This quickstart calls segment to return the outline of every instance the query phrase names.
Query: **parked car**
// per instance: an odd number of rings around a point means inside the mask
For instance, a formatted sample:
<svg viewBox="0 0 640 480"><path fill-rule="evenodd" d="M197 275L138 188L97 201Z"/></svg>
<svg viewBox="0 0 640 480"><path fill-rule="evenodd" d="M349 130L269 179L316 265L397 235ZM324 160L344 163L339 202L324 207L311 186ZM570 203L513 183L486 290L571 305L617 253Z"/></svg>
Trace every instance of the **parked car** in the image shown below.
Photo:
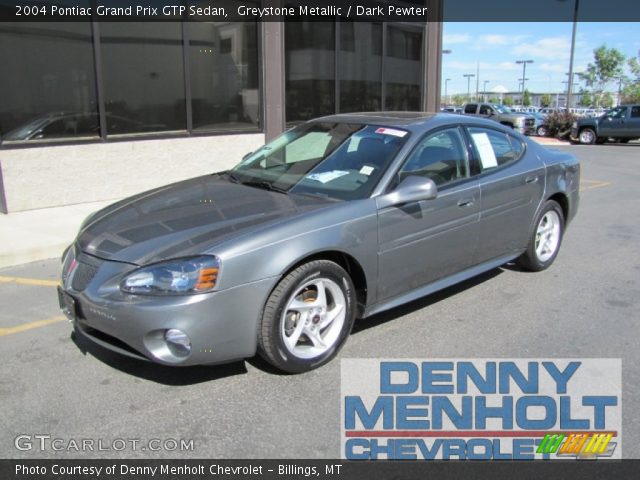
<svg viewBox="0 0 640 480"><path fill-rule="evenodd" d="M87 217L72 245L63 253L62 286L59 290L60 307L73 322L76 334L115 352L168 365L214 364L253 356L257 352L281 370L300 373L320 366L335 356L347 338L356 318L367 318L512 261L533 272L548 268L557 256L565 230L578 209L579 161L568 153L548 150L509 128L488 120L449 114L400 113L334 114L293 128L245 158L233 169L168 185L122 200Z"/></svg>
<svg viewBox="0 0 640 480"><path fill-rule="evenodd" d="M529 114L514 112L504 105L485 103L467 103L463 105L463 114L468 115L473 115L487 118L509 127L523 134L530 135L535 133L535 119Z"/></svg>
<svg viewBox="0 0 640 480"><path fill-rule="evenodd" d="M54 140L74 137L96 137L100 136L99 114L93 113L51 112L34 119L12 130L2 137L2 141L9 141ZM144 124L138 121L107 113L105 118L107 123L107 131L112 135L136 132L156 131L167 126L160 124Z"/></svg>
<svg viewBox="0 0 640 480"><path fill-rule="evenodd" d="M609 138L614 139L622 143L626 143L631 140L640 138L640 105L624 105L611 109L601 116L596 118L582 118L572 124L571 135L572 139L579 141L582 144L601 144L607 141Z"/></svg>
<svg viewBox="0 0 640 480"><path fill-rule="evenodd" d="M541 136L543 137L548 135L548 129L546 123L546 115L539 113L529 113L535 120L534 128L536 136Z"/></svg>

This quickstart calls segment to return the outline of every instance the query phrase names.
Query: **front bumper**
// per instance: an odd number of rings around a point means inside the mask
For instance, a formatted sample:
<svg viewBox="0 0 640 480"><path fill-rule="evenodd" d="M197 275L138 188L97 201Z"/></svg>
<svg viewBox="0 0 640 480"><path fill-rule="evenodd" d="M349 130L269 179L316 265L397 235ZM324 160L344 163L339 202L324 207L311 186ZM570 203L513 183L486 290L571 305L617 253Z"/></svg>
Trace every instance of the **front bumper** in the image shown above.
<svg viewBox="0 0 640 480"><path fill-rule="evenodd" d="M526 135L531 135L535 134L536 129L535 126L520 126L516 125L513 129L520 133Z"/></svg>
<svg viewBox="0 0 640 480"><path fill-rule="evenodd" d="M257 333L263 306L278 278L270 278L206 294L178 296L146 296L125 294L119 290L120 279L135 267L131 265L105 261L99 267L95 275L82 291L75 290L72 285L65 285L64 291L75 299L74 327L79 334L103 347L118 353L167 365L189 365L222 363L253 356L257 347ZM186 333L191 341L191 352L186 356L175 355L164 341L164 332L169 329L178 329ZM82 253L78 259L82 263Z"/></svg>
<svg viewBox="0 0 640 480"><path fill-rule="evenodd" d="M570 133L570 138L576 140L578 139L578 129L577 127L573 128L572 126Z"/></svg>

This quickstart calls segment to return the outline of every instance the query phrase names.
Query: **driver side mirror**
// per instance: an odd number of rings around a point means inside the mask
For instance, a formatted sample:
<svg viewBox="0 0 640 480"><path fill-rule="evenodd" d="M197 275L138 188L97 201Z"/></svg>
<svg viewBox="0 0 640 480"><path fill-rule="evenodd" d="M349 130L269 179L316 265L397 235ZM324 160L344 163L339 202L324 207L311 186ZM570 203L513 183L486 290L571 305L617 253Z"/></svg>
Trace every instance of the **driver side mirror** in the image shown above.
<svg viewBox="0 0 640 480"><path fill-rule="evenodd" d="M376 198L377 207L380 209L387 207L400 205L412 202L435 199L437 196L437 187L435 183L432 179L421 176L409 175L403 179L399 185L391 192Z"/></svg>

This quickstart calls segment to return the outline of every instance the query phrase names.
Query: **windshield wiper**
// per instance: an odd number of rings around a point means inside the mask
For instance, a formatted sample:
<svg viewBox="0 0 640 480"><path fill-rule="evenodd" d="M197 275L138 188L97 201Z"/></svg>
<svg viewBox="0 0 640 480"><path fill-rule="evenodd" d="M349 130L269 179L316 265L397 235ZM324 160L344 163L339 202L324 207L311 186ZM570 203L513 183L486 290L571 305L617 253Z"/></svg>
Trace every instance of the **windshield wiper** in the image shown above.
<svg viewBox="0 0 640 480"><path fill-rule="evenodd" d="M237 177L230 171L226 171L228 172L224 172L229 179L231 181L234 183L241 183L238 177Z"/></svg>
<svg viewBox="0 0 640 480"><path fill-rule="evenodd" d="M240 182L240 183L247 186L260 188L266 190L272 191L285 194L289 194L287 190L279 187L277 187L270 183L266 181L252 180L248 180Z"/></svg>

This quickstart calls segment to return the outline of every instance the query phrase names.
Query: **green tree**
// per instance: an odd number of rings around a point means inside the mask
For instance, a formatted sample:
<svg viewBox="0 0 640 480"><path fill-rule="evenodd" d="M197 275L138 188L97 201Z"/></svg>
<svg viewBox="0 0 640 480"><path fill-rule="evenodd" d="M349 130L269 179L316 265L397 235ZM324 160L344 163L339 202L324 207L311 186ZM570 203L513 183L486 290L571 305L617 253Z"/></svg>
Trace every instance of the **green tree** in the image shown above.
<svg viewBox="0 0 640 480"><path fill-rule="evenodd" d="M530 91L529 93L528 89L525 89L523 94L522 103L523 106L531 106L532 102L531 103Z"/></svg>
<svg viewBox="0 0 640 480"><path fill-rule="evenodd" d="M581 106L585 107L589 107L592 106L593 100L589 91L585 90L581 90L582 97L581 100Z"/></svg>
<svg viewBox="0 0 640 480"><path fill-rule="evenodd" d="M602 96L602 98L601 105L606 108L611 108L614 104L614 100L612 94L609 92L605 92Z"/></svg>
<svg viewBox="0 0 640 480"><path fill-rule="evenodd" d="M552 99L550 95L548 94L544 94L541 98L540 103L542 107L549 107L552 103Z"/></svg>
<svg viewBox="0 0 640 480"><path fill-rule="evenodd" d="M597 107L602 105L604 94L609 83L623 75L623 70L626 58L624 54L615 48L607 48L605 44L594 50L594 61L588 65L585 71L579 74L580 78L584 81L587 87L591 88L593 95L594 102Z"/></svg>
<svg viewBox="0 0 640 480"><path fill-rule="evenodd" d="M453 105L458 106L462 105L465 101L465 96L458 94L452 96L451 101Z"/></svg>
<svg viewBox="0 0 640 480"><path fill-rule="evenodd" d="M504 97L503 102L504 105L507 106L512 106L513 104L513 100L511 96L506 96L508 97Z"/></svg>
<svg viewBox="0 0 640 480"><path fill-rule="evenodd" d="M630 58L628 61L629 68L634 78L633 78L627 82L622 92L622 103L640 103L640 57L636 58Z"/></svg>

